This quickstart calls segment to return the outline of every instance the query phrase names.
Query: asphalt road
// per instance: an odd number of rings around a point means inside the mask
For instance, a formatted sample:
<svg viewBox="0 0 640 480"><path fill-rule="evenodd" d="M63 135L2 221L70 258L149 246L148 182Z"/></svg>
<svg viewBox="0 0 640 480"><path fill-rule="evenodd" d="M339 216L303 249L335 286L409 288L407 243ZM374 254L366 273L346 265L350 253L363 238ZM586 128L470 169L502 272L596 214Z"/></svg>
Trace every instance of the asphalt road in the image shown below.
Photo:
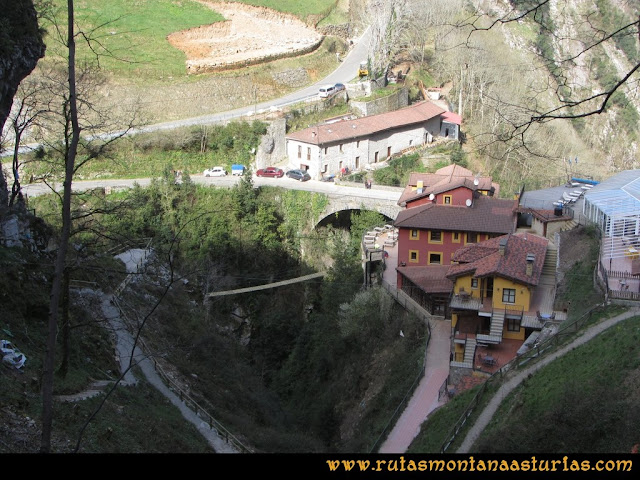
<svg viewBox="0 0 640 480"><path fill-rule="evenodd" d="M370 29L367 29L360 38L355 41L353 46L347 55L340 63L336 62L337 68L329 75L316 83L288 95L255 105L251 105L224 112L161 123L146 126L130 130L126 135L132 135L189 126L217 124L239 118L244 118L269 111L282 109L287 106L317 99L319 87L324 84L347 83L358 76L358 69L360 62L367 59L370 40ZM106 140L120 136L124 133L120 131L99 135L91 138ZM37 148L37 143L20 147L20 153L25 153ZM0 151L0 157L8 156L14 154L12 149Z"/></svg>
<svg viewBox="0 0 640 480"><path fill-rule="evenodd" d="M403 189L398 187L385 187L373 185L372 189L365 189L364 185L360 186L341 185L333 182L324 182L313 180L302 182L285 177L281 178L264 178L252 176L254 187L267 186L279 186L285 188L301 190L332 195L347 195L353 197L359 197L398 202ZM73 191L79 192L98 188L109 187L116 190L132 188L136 183L144 187L151 183L151 178L141 178L139 179L103 179L87 181L73 181L72 186ZM242 177L229 175L222 177L205 177L201 175L194 175L189 177L194 183L220 187L232 187ZM51 193L51 188L43 183L21 184L23 194L29 197L35 197L44 194ZM56 191L62 191L62 184L55 186Z"/></svg>

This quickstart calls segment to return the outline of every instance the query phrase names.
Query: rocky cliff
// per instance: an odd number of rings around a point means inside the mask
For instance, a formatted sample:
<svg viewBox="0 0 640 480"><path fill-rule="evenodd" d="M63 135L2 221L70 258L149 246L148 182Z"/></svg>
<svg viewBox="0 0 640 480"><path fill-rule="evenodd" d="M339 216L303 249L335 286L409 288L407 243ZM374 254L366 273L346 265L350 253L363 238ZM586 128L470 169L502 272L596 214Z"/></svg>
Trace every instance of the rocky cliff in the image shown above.
<svg viewBox="0 0 640 480"><path fill-rule="evenodd" d="M35 67L39 59L43 57L45 52L45 46L38 23L38 19L33 0L0 0L0 130L1 132L10 111L14 96L20 83ZM5 175L0 167L0 206L7 206L7 189Z"/></svg>

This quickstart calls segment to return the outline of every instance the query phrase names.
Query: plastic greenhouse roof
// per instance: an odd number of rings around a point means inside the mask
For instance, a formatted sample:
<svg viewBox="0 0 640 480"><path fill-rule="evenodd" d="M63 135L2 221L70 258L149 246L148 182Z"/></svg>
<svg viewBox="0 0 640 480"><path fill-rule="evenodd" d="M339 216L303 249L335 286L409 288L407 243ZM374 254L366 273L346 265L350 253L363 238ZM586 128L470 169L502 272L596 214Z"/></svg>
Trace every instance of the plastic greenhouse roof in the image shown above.
<svg viewBox="0 0 640 480"><path fill-rule="evenodd" d="M591 190L585 193L585 203L589 203L595 206L606 215L612 217L631 216L636 215L640 216L640 170L628 170L615 175L608 179L597 185Z"/></svg>

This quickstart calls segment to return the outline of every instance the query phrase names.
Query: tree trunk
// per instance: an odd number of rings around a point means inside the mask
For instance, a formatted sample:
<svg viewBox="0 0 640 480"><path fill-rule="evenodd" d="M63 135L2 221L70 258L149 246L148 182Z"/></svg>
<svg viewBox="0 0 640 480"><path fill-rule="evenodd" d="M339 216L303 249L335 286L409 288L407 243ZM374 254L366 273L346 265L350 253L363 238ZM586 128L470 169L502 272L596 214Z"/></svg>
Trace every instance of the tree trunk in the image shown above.
<svg viewBox="0 0 640 480"><path fill-rule="evenodd" d="M73 0L67 0L68 10L68 49L69 121L71 122L70 137L65 138L66 146L64 187L62 205L62 229L59 248L57 254L50 298L47 347L46 355L44 360L42 398L43 402L42 422L41 453L50 453L53 415L53 388L55 357L56 337L58 317L67 250L71 226L71 187L80 132L77 109L75 59L74 16L74 7Z"/></svg>
<svg viewBox="0 0 640 480"><path fill-rule="evenodd" d="M70 269L65 267L63 276L62 299L62 332L63 336L62 345L62 359L59 371L60 377L64 379L68 373L70 352L70 331L71 333L69 306L70 302L69 294L70 274Z"/></svg>

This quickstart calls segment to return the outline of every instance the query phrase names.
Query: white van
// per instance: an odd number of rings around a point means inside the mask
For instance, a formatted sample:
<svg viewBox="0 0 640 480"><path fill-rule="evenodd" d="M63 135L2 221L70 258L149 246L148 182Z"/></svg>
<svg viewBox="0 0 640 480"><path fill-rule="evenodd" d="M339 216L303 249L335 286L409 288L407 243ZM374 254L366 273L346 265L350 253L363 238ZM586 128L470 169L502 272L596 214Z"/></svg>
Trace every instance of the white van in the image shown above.
<svg viewBox="0 0 640 480"><path fill-rule="evenodd" d="M325 98L330 96L334 94L336 90L334 85L323 85L319 90L319 97L321 98Z"/></svg>

